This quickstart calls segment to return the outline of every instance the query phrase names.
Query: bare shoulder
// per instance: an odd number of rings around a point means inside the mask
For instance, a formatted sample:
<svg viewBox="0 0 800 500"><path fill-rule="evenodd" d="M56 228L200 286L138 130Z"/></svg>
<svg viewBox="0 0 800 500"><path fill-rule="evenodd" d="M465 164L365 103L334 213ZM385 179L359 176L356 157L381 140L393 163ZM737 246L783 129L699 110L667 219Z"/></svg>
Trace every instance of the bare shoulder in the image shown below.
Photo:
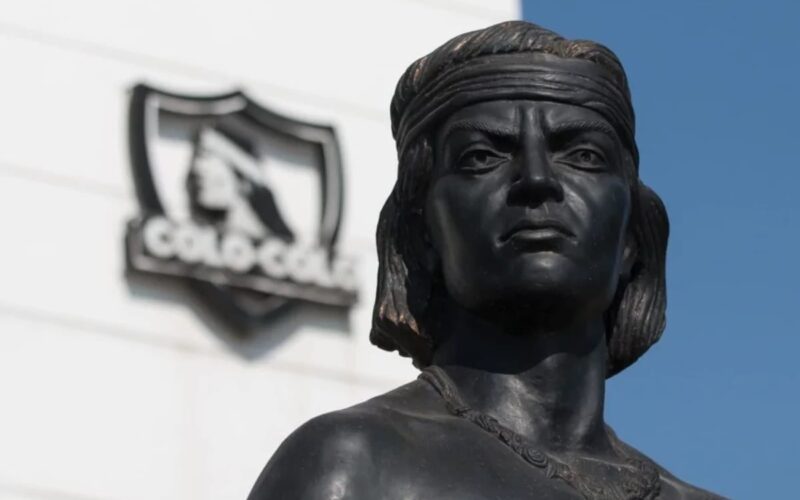
<svg viewBox="0 0 800 500"><path fill-rule="evenodd" d="M375 498L374 494L380 490L383 473L396 461L412 460L409 437L414 436L413 428L423 424L426 419L425 399L429 397L416 381L350 408L318 416L302 425L285 440L267 464L254 486L249 499L256 500L279 498L318 499L347 498Z"/></svg>
<svg viewBox="0 0 800 500"><path fill-rule="evenodd" d="M645 459L653 463L657 466L662 482L662 493L667 498L676 498L684 500L727 500L721 496L685 482L679 479L665 468L628 444L622 441L615 435L616 441L630 453L640 458Z"/></svg>
<svg viewBox="0 0 800 500"><path fill-rule="evenodd" d="M688 500L726 500L725 497L716 494L685 482L677 478L668 471L660 467L662 480L664 485L674 490L677 494L677 498Z"/></svg>

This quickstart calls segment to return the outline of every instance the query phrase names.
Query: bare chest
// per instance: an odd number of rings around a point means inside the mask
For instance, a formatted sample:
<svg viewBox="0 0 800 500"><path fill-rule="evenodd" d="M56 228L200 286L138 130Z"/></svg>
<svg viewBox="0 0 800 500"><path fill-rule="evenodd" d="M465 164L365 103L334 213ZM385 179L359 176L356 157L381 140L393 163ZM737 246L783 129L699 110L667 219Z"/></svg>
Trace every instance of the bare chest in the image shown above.
<svg viewBox="0 0 800 500"><path fill-rule="evenodd" d="M385 458L385 466L380 484L376 484L376 494L380 493L380 498L410 500L422 499L461 500L479 500L493 499L580 500L588 497L562 478L548 477L545 470L531 465L493 437L470 433L435 432L421 438L413 453L398 450ZM591 474L607 483L604 493L595 498L626 498L621 485L625 478L624 474L615 474L613 467L597 467ZM682 499L687 497L668 483L662 481L658 500Z"/></svg>

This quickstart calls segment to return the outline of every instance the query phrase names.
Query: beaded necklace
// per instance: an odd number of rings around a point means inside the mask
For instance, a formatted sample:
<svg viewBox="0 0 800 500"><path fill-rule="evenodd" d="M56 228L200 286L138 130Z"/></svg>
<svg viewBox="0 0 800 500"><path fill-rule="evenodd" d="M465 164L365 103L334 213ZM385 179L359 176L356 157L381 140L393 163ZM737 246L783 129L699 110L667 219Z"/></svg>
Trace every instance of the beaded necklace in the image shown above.
<svg viewBox="0 0 800 500"><path fill-rule="evenodd" d="M568 463L529 445L525 438L503 425L494 418L471 408L465 403L452 380L441 367L429 366L418 377L430 385L442 398L448 411L455 416L465 419L496 438L532 466L543 471L548 478L559 479L565 482L576 490L585 498L591 500L654 500L660 493L661 481L657 466L652 461L640 456L635 456L618 439L610 428L606 428L613 450L622 458L628 467L617 467L622 479L612 482L584 474L578 474Z"/></svg>

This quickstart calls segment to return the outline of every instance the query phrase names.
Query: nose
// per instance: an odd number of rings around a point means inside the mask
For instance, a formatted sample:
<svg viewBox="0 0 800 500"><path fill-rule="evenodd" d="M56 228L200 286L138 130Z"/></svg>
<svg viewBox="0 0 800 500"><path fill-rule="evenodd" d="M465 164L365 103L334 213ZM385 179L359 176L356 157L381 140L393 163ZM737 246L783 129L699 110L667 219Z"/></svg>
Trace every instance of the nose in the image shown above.
<svg viewBox="0 0 800 500"><path fill-rule="evenodd" d="M548 201L562 202L564 196L563 187L560 180L554 171L548 154L546 141L542 133L526 133L511 181L509 192L509 203L516 205L529 205L536 206Z"/></svg>

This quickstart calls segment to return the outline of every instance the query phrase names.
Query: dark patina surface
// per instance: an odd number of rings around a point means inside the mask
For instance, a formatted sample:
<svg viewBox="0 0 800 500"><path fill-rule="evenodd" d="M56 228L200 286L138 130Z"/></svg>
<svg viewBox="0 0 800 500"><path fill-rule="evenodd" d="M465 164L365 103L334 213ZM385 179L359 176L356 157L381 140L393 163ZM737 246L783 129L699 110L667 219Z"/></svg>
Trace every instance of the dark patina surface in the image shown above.
<svg viewBox="0 0 800 500"><path fill-rule="evenodd" d="M623 68L611 50L588 41L570 41L530 23L510 22L459 36L412 65L399 82L392 105L392 122L399 155L398 181L381 214L378 230L380 267L372 336L375 344L410 357L422 371L420 379L354 407L315 418L293 433L273 456L252 491L251 500L282 498L323 499L702 499L719 497L684 483L616 437L603 418L605 380L635 362L660 336L664 328L665 296L664 269L668 227L665 209L656 195L640 181L630 96Z"/></svg>

